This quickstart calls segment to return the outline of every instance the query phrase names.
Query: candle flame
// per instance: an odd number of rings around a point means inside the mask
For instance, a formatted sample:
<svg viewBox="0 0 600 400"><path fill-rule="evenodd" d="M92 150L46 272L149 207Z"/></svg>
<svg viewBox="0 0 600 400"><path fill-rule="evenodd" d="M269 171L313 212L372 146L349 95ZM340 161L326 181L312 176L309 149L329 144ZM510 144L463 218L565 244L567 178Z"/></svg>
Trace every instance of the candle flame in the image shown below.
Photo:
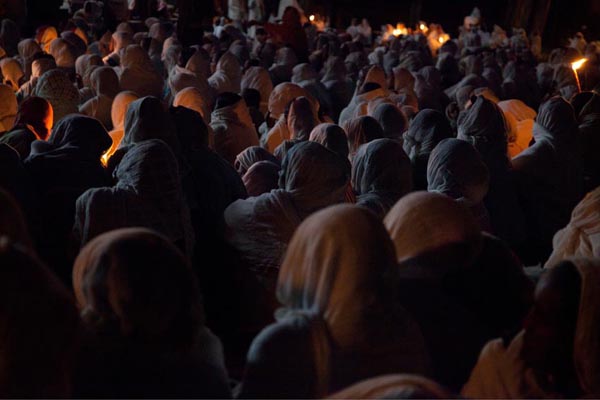
<svg viewBox="0 0 600 400"><path fill-rule="evenodd" d="M585 62L587 62L587 60L586 58L582 58L572 63L571 64L572 69L576 71L576 70L580 69Z"/></svg>
<svg viewBox="0 0 600 400"><path fill-rule="evenodd" d="M399 22L396 26L396 28L392 30L392 35L397 37L401 35L407 35L408 33L408 31L404 24L400 23Z"/></svg>
<svg viewBox="0 0 600 400"><path fill-rule="evenodd" d="M309 19L312 23L315 19L315 16L314 15L310 15L309 18Z"/></svg>

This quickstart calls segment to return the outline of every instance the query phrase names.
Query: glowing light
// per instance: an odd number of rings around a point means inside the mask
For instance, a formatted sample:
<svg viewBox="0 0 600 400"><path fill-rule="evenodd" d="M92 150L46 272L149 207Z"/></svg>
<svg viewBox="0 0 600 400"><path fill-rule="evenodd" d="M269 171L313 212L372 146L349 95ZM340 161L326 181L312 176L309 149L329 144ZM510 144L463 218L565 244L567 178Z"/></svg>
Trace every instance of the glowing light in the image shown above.
<svg viewBox="0 0 600 400"><path fill-rule="evenodd" d="M572 69L575 71L581 68L587 61L587 59L586 58L582 58L572 63L571 64Z"/></svg>
<svg viewBox="0 0 600 400"><path fill-rule="evenodd" d="M312 23L315 19L315 15L310 15L309 18L309 19Z"/></svg>
<svg viewBox="0 0 600 400"><path fill-rule="evenodd" d="M576 80L576 82L579 92L581 92L581 86L578 73L577 70L581 68L581 67L587 60L586 58L582 58L572 63L571 64Z"/></svg>
<svg viewBox="0 0 600 400"><path fill-rule="evenodd" d="M398 23L396 26L396 28L392 30L392 35L397 37L402 35L406 35L408 34L408 30L403 23Z"/></svg>

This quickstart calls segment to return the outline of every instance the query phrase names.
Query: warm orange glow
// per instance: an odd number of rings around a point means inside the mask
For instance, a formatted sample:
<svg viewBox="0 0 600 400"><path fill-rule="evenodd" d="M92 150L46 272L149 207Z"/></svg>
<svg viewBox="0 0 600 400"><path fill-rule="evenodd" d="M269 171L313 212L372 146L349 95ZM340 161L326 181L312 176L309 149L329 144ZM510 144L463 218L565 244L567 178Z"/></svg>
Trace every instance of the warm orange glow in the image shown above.
<svg viewBox="0 0 600 400"><path fill-rule="evenodd" d="M419 24L419 30L424 33L426 34L429 30L429 29L425 22L421 21Z"/></svg>
<svg viewBox="0 0 600 400"><path fill-rule="evenodd" d="M393 29L392 34L393 35L397 37L401 35L406 35L408 34L408 30L403 23L398 23L395 29Z"/></svg>
<svg viewBox="0 0 600 400"><path fill-rule="evenodd" d="M572 69L575 71L581 68L583 64L587 62L587 60L586 58L582 58L572 63L571 64Z"/></svg>
<svg viewBox="0 0 600 400"><path fill-rule="evenodd" d="M309 18L309 19L312 23L315 19L315 16L314 15L310 15Z"/></svg>

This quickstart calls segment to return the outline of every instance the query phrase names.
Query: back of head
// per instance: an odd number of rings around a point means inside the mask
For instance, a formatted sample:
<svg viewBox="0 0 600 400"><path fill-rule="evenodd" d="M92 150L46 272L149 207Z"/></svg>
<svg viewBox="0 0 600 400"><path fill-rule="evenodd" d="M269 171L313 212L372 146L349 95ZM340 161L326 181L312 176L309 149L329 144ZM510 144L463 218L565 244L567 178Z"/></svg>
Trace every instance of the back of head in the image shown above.
<svg viewBox="0 0 600 400"><path fill-rule="evenodd" d="M85 324L98 335L113 335L134 341L139 345L150 345L154 349L189 349L204 321L197 283L190 267L178 249L165 238L151 230L140 228L129 228L115 230L98 236L82 249L75 262L73 272L73 284L77 301Z"/></svg>
<svg viewBox="0 0 600 400"><path fill-rule="evenodd" d="M216 110L225 108L226 107L230 107L234 105L242 99L242 97L235 93L230 92L227 92L219 94L216 100L214 109Z"/></svg>
<svg viewBox="0 0 600 400"><path fill-rule="evenodd" d="M401 198L385 217L384 222L394 243L398 261L405 260L446 245L457 243L478 241L480 237L479 225L472 214L467 208L442 194L423 192L413 192Z"/></svg>
<svg viewBox="0 0 600 400"><path fill-rule="evenodd" d="M300 97L295 99L290 103L287 123L292 139L303 140L308 140L310 133L318 122L315 117L312 105L308 98L304 97Z"/></svg>
<svg viewBox="0 0 600 400"><path fill-rule="evenodd" d="M357 150L360 145L367 143L375 139L383 138L384 134L382 129L378 122L373 117L367 116L360 116L362 117L355 118L345 122L343 127L346 133L350 152L352 156Z"/></svg>
<svg viewBox="0 0 600 400"><path fill-rule="evenodd" d="M575 139L577 124L574 112L572 106L565 100L561 97L553 97L541 105L536 119L536 123L541 126L555 138Z"/></svg>
<svg viewBox="0 0 600 400"><path fill-rule="evenodd" d="M335 153L346 159L349 153L347 136L344 130L339 125L327 123L323 123L316 126L312 131L309 137L309 141L314 141L324 146Z"/></svg>
<svg viewBox="0 0 600 400"><path fill-rule="evenodd" d="M467 199L471 204L476 204L482 201L488 190L489 180L489 172L480 155L472 145L459 139L449 138L441 141L430 154L427 169L428 190L442 193L456 199Z"/></svg>
<svg viewBox="0 0 600 400"><path fill-rule="evenodd" d="M121 146L139 142L150 139L160 139L170 146L174 152L179 152L179 146L174 132L170 115L160 100L154 97L148 96L134 101L130 103L125 117L124 134L123 140Z"/></svg>
<svg viewBox="0 0 600 400"><path fill-rule="evenodd" d="M117 94L113 100L111 111L111 119L115 130L123 129L125 121L126 114L129 106L132 102L139 99L139 96L135 93L131 91L124 91Z"/></svg>
<svg viewBox="0 0 600 400"><path fill-rule="evenodd" d="M303 213L309 213L325 206L337 203L343 200L346 186L348 182L349 174L347 164L339 156L318 143L308 141L296 144L288 152L283 161L279 184L281 188L292 194L298 207L302 209Z"/></svg>
<svg viewBox="0 0 600 400"><path fill-rule="evenodd" d="M49 143L56 148L63 147L67 147L76 148L93 158L97 158L100 163L100 155L110 147L112 142L110 137L104 127L97 119L81 115L71 114L60 120L54 128L50 137Z"/></svg>
<svg viewBox="0 0 600 400"><path fill-rule="evenodd" d="M404 132L408 126L408 122L405 116L399 108L392 104L384 103L380 103L375 109L372 115L380 124L386 138L400 140Z"/></svg>
<svg viewBox="0 0 600 400"><path fill-rule="evenodd" d="M452 137L452 129L446 117L438 111L430 109L425 109L418 112L410 124L404 138L404 149L411 160L415 161L417 157L429 154L441 140Z"/></svg>
<svg viewBox="0 0 600 400"><path fill-rule="evenodd" d="M342 346L356 340L360 340L367 336L367 327L361 324L365 319L367 311L381 310L391 306L389 302L390 290L389 279L396 267L393 246L381 222L368 211L349 205L338 205L318 212L306 219L297 229L289 244L279 275L277 290L277 297L286 309L303 311L315 314L324 318L335 341Z"/></svg>
<svg viewBox="0 0 600 400"><path fill-rule="evenodd" d="M45 140L49 137L53 124L53 110L51 105L47 100L40 97L30 96L20 104L20 105L15 124L25 124L29 125L34 129L35 133L40 140Z"/></svg>

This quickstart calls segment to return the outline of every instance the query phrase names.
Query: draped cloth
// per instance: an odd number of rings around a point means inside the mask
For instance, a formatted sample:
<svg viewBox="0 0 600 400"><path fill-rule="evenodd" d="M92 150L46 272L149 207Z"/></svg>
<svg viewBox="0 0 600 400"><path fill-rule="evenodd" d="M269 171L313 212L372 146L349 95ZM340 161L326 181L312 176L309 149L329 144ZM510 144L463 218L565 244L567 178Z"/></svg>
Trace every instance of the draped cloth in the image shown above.
<svg viewBox="0 0 600 400"><path fill-rule="evenodd" d="M346 159L349 153L348 142L345 131L338 125L330 123L321 123L313 129L309 137L309 141L314 141L324 146L335 153Z"/></svg>
<svg viewBox="0 0 600 400"><path fill-rule="evenodd" d="M396 266L392 244L380 221L366 210L347 205L339 205L315 213L301 224L292 238L280 271L277 287L277 296L283 307L276 312L277 322L260 333L249 350L247 367L242 386L242 397L290 397L319 398L364 379L392 372L421 373L426 372L427 358L420 330L410 317L393 299ZM284 343L289 341L298 336L298 346L289 348L293 353L279 351ZM291 357L294 363L285 362Z"/></svg>
<svg viewBox="0 0 600 400"><path fill-rule="evenodd" d="M232 105L215 109L211 115L211 122L210 126L214 132L214 144L216 152L233 165L237 155L248 147L255 146L259 144L258 136L245 101L241 99Z"/></svg>
<svg viewBox="0 0 600 400"><path fill-rule="evenodd" d="M225 219L228 241L240 252L242 259L248 263L253 271L258 274L276 273L288 243L297 226L310 214L320 209L343 201L349 173L346 164L334 153L315 142L304 142L296 145L290 150L284 160L279 182L280 189L244 200L239 200L230 205L225 211Z"/></svg>
<svg viewBox="0 0 600 400"><path fill-rule="evenodd" d="M489 172L476 149L468 143L459 139L449 138L441 141L430 154L427 170L428 191L442 193L469 207L479 222L482 230L490 231L491 227L488 213L483 204L483 200L488 191L489 185Z"/></svg>
<svg viewBox="0 0 600 400"><path fill-rule="evenodd" d="M417 256L426 252L451 243L470 242L476 241L480 233L479 227L475 219L464 206L457 203L447 196L437 193L415 192L405 196L396 203L386 216L384 220L385 225L389 232L396 249L396 255L399 262Z"/></svg>
<svg viewBox="0 0 600 400"><path fill-rule="evenodd" d="M557 265L561 260L572 257L592 258L596 258L600 257L600 188L596 188L595 190L587 194L583 200L575 207L571 215L571 219L568 224L554 235L553 242L553 250L550 256L546 262L545 267L551 267Z"/></svg>
<svg viewBox="0 0 600 400"><path fill-rule="evenodd" d="M520 100L514 99L501 101L497 103L498 107L502 110L507 121L509 129L508 136L508 148L509 156L513 158L529 147L529 145L533 137L533 128L534 120L538 113Z"/></svg>
<svg viewBox="0 0 600 400"><path fill-rule="evenodd" d="M151 96L162 97L163 83L163 79L155 69L150 58L143 48L137 45L129 45L123 50L123 54L121 58L121 66L122 68L119 79L120 86L122 90L129 90L137 93L140 97Z"/></svg>
<svg viewBox="0 0 600 400"><path fill-rule="evenodd" d="M552 238L557 231L567 225L572 211L583 196L583 184L581 155L577 146L578 134L575 116L571 105L561 98L553 98L543 104L540 108L533 132L535 144L523 152L513 160L513 166L518 184L529 231L529 242L532 249L541 262L545 261L552 251Z"/></svg>
<svg viewBox="0 0 600 400"><path fill-rule="evenodd" d="M60 70L54 69L46 72L37 80L34 95L44 98L49 101L52 106L54 113L54 119L55 123L59 122L66 115L78 112L78 106L80 98L78 90L71 82L66 74Z"/></svg>
<svg viewBox="0 0 600 400"><path fill-rule="evenodd" d="M446 399L454 397L450 392L433 381L421 376L405 374L396 374L394 375L386 375L365 380L355 384L336 393L327 398L332 399L372 399L395 398L416 398L439 399Z"/></svg>
<svg viewBox="0 0 600 400"><path fill-rule="evenodd" d="M364 116L352 119L343 124L343 128L347 136L349 151L349 159L352 161L359 147L364 144L376 139L383 138L384 136L382 128L376 120L369 116Z"/></svg>
<svg viewBox="0 0 600 400"><path fill-rule="evenodd" d="M205 327L204 314L195 275L180 251L166 238L146 228L122 228L100 235L85 246L78 255L73 267L73 287L82 318L92 335L93 346L83 358L84 367L78 373L78 397L116 397L154 393L166 396L230 397L222 347L218 339Z"/></svg>
<svg viewBox="0 0 600 400"><path fill-rule="evenodd" d="M482 350L479 360L461 394L466 397L475 398L555 398L561 394L547 392L537 381L533 371L526 367L520 355L523 342L524 330L505 347L502 339L491 340ZM575 330L573 350L573 360L579 385L582 390L581 398L594 398L600 396L599 364L600 356L600 347L596 339L600 328L600 287L600 266L596 260L575 258L570 260L576 267L581 279L581 289Z"/></svg>
<svg viewBox="0 0 600 400"><path fill-rule="evenodd" d="M382 128L386 138L393 139L402 142L402 136L408 126L408 122L406 117L398 107L392 104L386 103L382 103L377 105L371 115L374 118L378 121Z"/></svg>
<svg viewBox="0 0 600 400"><path fill-rule="evenodd" d="M142 141L131 146L114 172L117 182L115 186L88 190L77 199L75 216L74 235L83 246L95 237L110 230L125 227L141 226L153 229L165 236L189 257L191 255L194 238L190 223L189 210L184 199L176 160L170 148L163 141L153 139Z"/></svg>
<svg viewBox="0 0 600 400"><path fill-rule="evenodd" d="M112 144L103 157L103 160L105 164L110 157L116 152L124 136L124 127L126 114L129 106L134 101L139 99L139 96L133 92L129 91L123 91L114 97L111 107L111 120L113 128L109 133L112 140Z"/></svg>
<svg viewBox="0 0 600 400"><path fill-rule="evenodd" d="M352 185L357 195L357 205L364 207L372 211L382 219L398 200L412 190L412 174L410 161L399 142L389 139L376 139L360 147L353 161L352 172Z"/></svg>
<svg viewBox="0 0 600 400"><path fill-rule="evenodd" d="M212 76L208 80L209 84L217 94L226 93L224 92L240 93L242 74L241 67L236 57L229 51L223 54L216 65L216 70Z"/></svg>
<svg viewBox="0 0 600 400"><path fill-rule="evenodd" d="M427 188L426 172L428 160L431 152L441 140L452 137L452 129L449 122L443 114L437 111L429 109L419 111L412 121L403 136L404 141L403 146L406 153L412 162L413 168L413 185L416 190L423 190Z"/></svg>
<svg viewBox="0 0 600 400"><path fill-rule="evenodd" d="M25 167L32 176L39 193L40 219L38 233L39 250L44 259L53 267L60 277L68 281L71 265L66 253L66 247L73 224L76 200L88 188L106 186L108 179L99 157L110 147L111 140L101 123L95 119L79 115L69 115L56 124L48 141L36 141L32 143L30 156L24 161Z"/></svg>
<svg viewBox="0 0 600 400"><path fill-rule="evenodd" d="M19 89L21 80L24 76L23 70L21 66L17 60L13 58L5 58L0 61L0 67L3 78L2 83L10 86L15 93Z"/></svg>
<svg viewBox="0 0 600 400"><path fill-rule="evenodd" d="M90 84L96 94L96 96L87 101L79 107L80 112L86 115L96 118L102 122L107 129L112 129L111 110L114 97L119 93L119 80L117 75L111 67L99 67L94 70L90 77Z"/></svg>
<svg viewBox="0 0 600 400"><path fill-rule="evenodd" d="M581 146L583 153L585 188L586 191L592 190L600 185L600 161L597 156L598 150L600 147L600 135L597 134L600 128L600 94L594 94L583 107L579 113L578 117L579 129L581 136Z"/></svg>
<svg viewBox="0 0 600 400"><path fill-rule="evenodd" d="M253 164L262 161L270 161L276 164L279 164L279 161L270 153L264 149L258 146L253 146L247 148L238 154L235 159L234 166L239 175L242 176L251 168Z"/></svg>
<svg viewBox="0 0 600 400"><path fill-rule="evenodd" d="M177 107L180 106L185 107L198 112L206 123L211 123L211 118L210 103L207 98L207 93L202 92L201 90L195 87L187 87L178 92L175 96L173 102L173 106Z"/></svg>
<svg viewBox="0 0 600 400"><path fill-rule="evenodd" d="M242 177L243 182L250 197L255 197L272 191L278 188L278 183L280 167L279 164L272 161L259 161L254 163Z"/></svg>
<svg viewBox="0 0 600 400"><path fill-rule="evenodd" d="M273 90L273 84L270 76L267 70L263 67L255 66L247 69L241 81L241 90L250 89L256 89L260 94L260 110L264 115L268 110L268 105L271 93Z"/></svg>
<svg viewBox="0 0 600 400"><path fill-rule="evenodd" d="M495 104L479 95L473 105L466 110L461 112L458 118L458 139L465 140L471 143L479 152L490 173L490 181L489 190L484 200L485 205L490 215L491 223L494 234L507 242L515 249L524 244L526 232L523 211L518 199L516 186L507 154L507 128L503 113Z"/></svg>
<svg viewBox="0 0 600 400"><path fill-rule="evenodd" d="M4 85L0 85L0 132L9 131L13 126L17 115L18 107L17 99L10 86Z"/></svg>

